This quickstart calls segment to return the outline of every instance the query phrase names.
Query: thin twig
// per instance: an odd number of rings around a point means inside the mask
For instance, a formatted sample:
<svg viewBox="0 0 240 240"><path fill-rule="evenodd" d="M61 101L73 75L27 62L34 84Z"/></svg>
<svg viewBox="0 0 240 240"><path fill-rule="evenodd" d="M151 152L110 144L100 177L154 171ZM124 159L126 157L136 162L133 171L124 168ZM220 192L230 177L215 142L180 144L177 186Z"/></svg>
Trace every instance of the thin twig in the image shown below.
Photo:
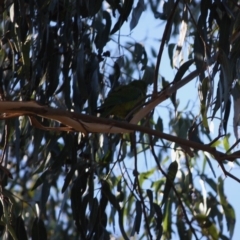
<svg viewBox="0 0 240 240"><path fill-rule="evenodd" d="M227 151L226 153L227 155L230 151L231 153L232 148L233 149L239 144L240 140L239 138Z"/></svg>
<svg viewBox="0 0 240 240"><path fill-rule="evenodd" d="M122 146L123 142L123 138L120 143L119 152L117 159L118 165L119 163L119 168L121 172L123 179L127 187L132 194L133 196L134 194L135 199L138 199L138 196L134 193L134 189L133 191L128 184L128 183L125 177L124 178L124 173L120 164L120 153ZM126 171L127 176L129 181L130 181L131 185L134 186L134 185L128 171ZM123 160L123 165L125 169L127 169L124 162Z"/></svg>
<svg viewBox="0 0 240 240"><path fill-rule="evenodd" d="M123 140L121 140L118 153L117 159L113 164L113 165L109 171L106 177L105 176L105 180L107 180L112 172L117 163L119 163L120 159L120 154L123 142Z"/></svg>
<svg viewBox="0 0 240 240"><path fill-rule="evenodd" d="M221 168L223 172L226 176L228 176L236 181L240 183L240 179L235 176L226 170L223 164L223 163L218 161Z"/></svg>

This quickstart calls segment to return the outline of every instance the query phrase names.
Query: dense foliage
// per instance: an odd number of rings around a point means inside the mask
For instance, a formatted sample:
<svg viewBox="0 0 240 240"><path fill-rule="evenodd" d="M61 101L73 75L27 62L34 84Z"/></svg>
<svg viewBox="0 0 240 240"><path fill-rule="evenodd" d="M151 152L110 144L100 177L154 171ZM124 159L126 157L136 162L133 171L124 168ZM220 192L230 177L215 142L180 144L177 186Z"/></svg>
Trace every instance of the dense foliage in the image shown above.
<svg viewBox="0 0 240 240"><path fill-rule="evenodd" d="M229 139L238 138L240 88L239 84L240 50L240 6L238 0L164 0L124 0L7 0L0 2L1 34L0 57L0 130L1 134L0 199L0 234L5 239L109 239L114 236L125 239L138 235L139 239L232 239L236 220L234 210L224 192L224 180L227 175L234 182L240 182L238 178L225 169L227 162L238 164L237 142ZM148 38L143 44L132 38L121 34L122 29L126 26L130 27L130 33L136 30L143 14L147 14L162 24L164 31L156 30L156 38L159 43L159 50L148 45ZM191 111L191 98L186 106L181 106L183 99L176 92L193 81L195 85L192 90L198 98L196 105L198 111ZM175 71L174 79L168 80L167 74L159 71L163 58L163 52L167 49L170 59L164 59ZM233 130L227 128L231 111L233 112ZM218 129L217 134L210 131L210 126L213 122ZM155 110L159 106L164 106L165 116ZM217 165L223 170L223 176L216 170Z"/></svg>

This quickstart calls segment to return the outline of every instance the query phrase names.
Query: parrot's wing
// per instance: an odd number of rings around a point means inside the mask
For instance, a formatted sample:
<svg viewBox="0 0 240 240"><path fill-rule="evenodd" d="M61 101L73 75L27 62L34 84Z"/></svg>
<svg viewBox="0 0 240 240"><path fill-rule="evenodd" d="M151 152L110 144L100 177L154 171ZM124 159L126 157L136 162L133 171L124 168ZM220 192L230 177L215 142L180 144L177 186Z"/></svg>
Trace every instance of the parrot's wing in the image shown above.
<svg viewBox="0 0 240 240"><path fill-rule="evenodd" d="M99 112L103 113L102 114L102 116L113 115L119 116L123 117L127 115L127 114L135 105L138 101L144 97L145 93L139 88L130 84L126 86L122 86L117 89L109 94L104 103L99 109Z"/></svg>

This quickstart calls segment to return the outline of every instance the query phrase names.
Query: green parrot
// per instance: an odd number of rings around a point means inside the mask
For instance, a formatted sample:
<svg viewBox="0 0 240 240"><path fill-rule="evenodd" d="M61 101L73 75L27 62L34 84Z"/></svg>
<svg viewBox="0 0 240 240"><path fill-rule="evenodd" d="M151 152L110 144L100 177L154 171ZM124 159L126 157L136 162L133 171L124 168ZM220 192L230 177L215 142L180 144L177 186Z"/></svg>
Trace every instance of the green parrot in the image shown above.
<svg viewBox="0 0 240 240"><path fill-rule="evenodd" d="M97 111L97 112L101 113L101 117L107 117L111 115L113 115L116 117L121 118L125 118L136 106L136 104L140 104L142 99L143 101L146 95L147 85L148 84L144 81L140 80L135 80L126 85L120 86L118 87L114 90L109 93L103 104Z"/></svg>

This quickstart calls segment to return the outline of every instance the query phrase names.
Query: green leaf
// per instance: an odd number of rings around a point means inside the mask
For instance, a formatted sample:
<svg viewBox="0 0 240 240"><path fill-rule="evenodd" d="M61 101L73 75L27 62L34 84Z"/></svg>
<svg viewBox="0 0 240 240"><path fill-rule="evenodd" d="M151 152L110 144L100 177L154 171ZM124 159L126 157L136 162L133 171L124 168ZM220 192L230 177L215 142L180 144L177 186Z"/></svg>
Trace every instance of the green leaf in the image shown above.
<svg viewBox="0 0 240 240"><path fill-rule="evenodd" d="M163 197L161 205L163 206L167 200L175 178L178 170L178 165L177 161L175 161L171 163L168 169L166 182L165 187L163 193Z"/></svg>
<svg viewBox="0 0 240 240"><path fill-rule="evenodd" d="M164 178L159 179L161 180L154 181L151 187L153 187L156 193L157 192L160 190L160 189L164 184L165 183Z"/></svg>
<svg viewBox="0 0 240 240"><path fill-rule="evenodd" d="M5 59L6 54L4 50L5 49L0 49L0 67L2 67L2 65Z"/></svg>
<svg viewBox="0 0 240 240"><path fill-rule="evenodd" d="M142 184L144 181L144 180L149 179L151 175L155 173L156 169L155 166L154 168L146 172L141 173L139 178L139 182L141 186Z"/></svg>
<svg viewBox="0 0 240 240"><path fill-rule="evenodd" d="M196 66L197 69L200 74L200 80L201 82L203 78L204 80L205 75L203 71L205 52L204 45L201 38L200 37L198 31L195 32L194 47L194 58ZM199 28L202 28L200 20L199 18L198 24Z"/></svg>
<svg viewBox="0 0 240 240"><path fill-rule="evenodd" d="M200 215L196 215L195 217L199 224L201 228L202 234L208 237L210 236L212 240L218 240L219 238L219 234L215 224L209 219L209 217L202 214L198 214Z"/></svg>
<svg viewBox="0 0 240 240"><path fill-rule="evenodd" d="M233 208L228 202L226 196L225 197L224 192L223 181L221 177L219 177L218 182L218 195L219 193L220 202L223 208L227 224L227 227L230 234L230 238L232 238L234 231L236 220L235 212Z"/></svg>
<svg viewBox="0 0 240 240"><path fill-rule="evenodd" d="M208 132L209 132L209 128L207 118L208 105L207 100L208 95L210 86L209 85L209 78L207 77L202 80L202 83L199 87L199 91L201 106L201 112L203 125L207 131Z"/></svg>
<svg viewBox="0 0 240 240"><path fill-rule="evenodd" d="M107 164L107 165L111 163L112 162L113 154L111 149L109 149L104 156L100 161L101 164Z"/></svg>
<svg viewBox="0 0 240 240"><path fill-rule="evenodd" d="M230 148L229 140L230 134L228 134L223 137L223 142L224 150L227 152Z"/></svg>
<svg viewBox="0 0 240 240"><path fill-rule="evenodd" d="M164 216L162 224L163 229L163 233L166 238L167 239L171 239L172 227L172 214L171 216L172 210L171 212L172 205L172 201L170 200L169 202L168 200L164 207L164 214L163 214Z"/></svg>

